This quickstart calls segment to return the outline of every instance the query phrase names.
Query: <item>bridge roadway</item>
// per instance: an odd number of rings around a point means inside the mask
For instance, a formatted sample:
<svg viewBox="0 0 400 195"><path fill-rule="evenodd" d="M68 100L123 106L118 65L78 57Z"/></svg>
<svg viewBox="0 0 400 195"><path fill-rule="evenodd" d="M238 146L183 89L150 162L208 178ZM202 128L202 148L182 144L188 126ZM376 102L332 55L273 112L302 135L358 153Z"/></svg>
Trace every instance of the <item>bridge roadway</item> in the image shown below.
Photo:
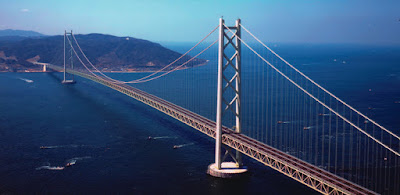
<svg viewBox="0 0 400 195"><path fill-rule="evenodd" d="M376 194L376 193L320 168L290 155L247 136L235 132L227 127L223 127L222 143L282 173L315 190L324 194ZM104 77L92 75L78 71L66 69L68 73L77 75L91 80L116 90L140 101L188 125L215 139L215 122L156 96L152 95L128 85L124 84L116 83L111 80ZM63 71L63 67L47 64L48 68L58 71Z"/></svg>

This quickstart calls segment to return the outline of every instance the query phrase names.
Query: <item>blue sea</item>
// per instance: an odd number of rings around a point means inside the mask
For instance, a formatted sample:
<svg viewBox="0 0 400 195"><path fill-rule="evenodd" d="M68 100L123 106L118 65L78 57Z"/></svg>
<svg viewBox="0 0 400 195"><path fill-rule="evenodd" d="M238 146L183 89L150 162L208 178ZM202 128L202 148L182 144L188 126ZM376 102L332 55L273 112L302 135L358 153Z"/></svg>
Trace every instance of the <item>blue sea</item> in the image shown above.
<svg viewBox="0 0 400 195"><path fill-rule="evenodd" d="M250 176L237 180L227 180L210 177L206 173L207 166L214 161L214 141L201 133L146 105L106 87L83 78L75 77L77 83L73 85L64 85L60 84L62 73L0 73L0 194L7 194L251 194L317 194L313 190L249 158L244 158L244 164L249 168ZM283 57L320 84L362 112L369 112L368 107L376 108L370 116L376 121L399 135L400 121L400 47L392 46L350 45L302 45L276 44L274 48ZM174 73L153 83L139 84L133 86L163 97L170 101L213 119L215 111L215 83L216 68L214 62L207 65ZM112 76L124 79L145 75L147 73L113 73ZM190 46L184 44L172 45L166 46L183 53ZM173 150L174 144L180 147Z"/></svg>

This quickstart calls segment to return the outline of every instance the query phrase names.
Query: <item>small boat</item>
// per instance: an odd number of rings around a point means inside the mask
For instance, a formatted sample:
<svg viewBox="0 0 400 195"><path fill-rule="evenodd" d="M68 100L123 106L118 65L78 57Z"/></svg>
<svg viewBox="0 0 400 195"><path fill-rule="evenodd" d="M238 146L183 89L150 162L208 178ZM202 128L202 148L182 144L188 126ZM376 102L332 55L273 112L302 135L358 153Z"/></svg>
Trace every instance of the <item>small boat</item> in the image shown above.
<svg viewBox="0 0 400 195"><path fill-rule="evenodd" d="M150 136L149 135L148 140L154 139Z"/></svg>
<svg viewBox="0 0 400 195"><path fill-rule="evenodd" d="M48 149L50 147L44 146L40 146L40 149Z"/></svg>
<svg viewBox="0 0 400 195"><path fill-rule="evenodd" d="M178 149L180 147L176 145L175 146L174 144L173 149Z"/></svg>
<svg viewBox="0 0 400 195"><path fill-rule="evenodd" d="M72 160L66 164L66 168L67 167L74 165L75 165L76 161L77 160Z"/></svg>

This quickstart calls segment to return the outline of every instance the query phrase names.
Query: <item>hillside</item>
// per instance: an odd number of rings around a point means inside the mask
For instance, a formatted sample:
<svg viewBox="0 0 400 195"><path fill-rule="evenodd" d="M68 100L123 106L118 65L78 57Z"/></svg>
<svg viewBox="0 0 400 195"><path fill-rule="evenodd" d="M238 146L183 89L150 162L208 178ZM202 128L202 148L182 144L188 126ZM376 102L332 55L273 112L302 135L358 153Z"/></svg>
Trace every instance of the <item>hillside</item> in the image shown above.
<svg viewBox="0 0 400 195"><path fill-rule="evenodd" d="M76 38L84 52L93 64L104 71L141 71L158 70L171 62L182 55L164 47L159 44L144 40L130 37L119 37L101 34L89 34L87 35L76 35ZM35 61L59 65L63 65L63 36L47 36L49 37L31 38L11 41L9 40L0 40L0 71L32 71L41 69L29 62ZM199 59L195 59L195 65L205 63L205 60ZM75 64L79 64L75 56ZM186 60L190 57L186 57L181 60ZM84 68L81 66L75 66L78 68Z"/></svg>
<svg viewBox="0 0 400 195"><path fill-rule="evenodd" d="M30 37L37 37L46 36L46 35L33 31L18 30L6 29L4 30L0 30L0 37L7 36L13 36Z"/></svg>

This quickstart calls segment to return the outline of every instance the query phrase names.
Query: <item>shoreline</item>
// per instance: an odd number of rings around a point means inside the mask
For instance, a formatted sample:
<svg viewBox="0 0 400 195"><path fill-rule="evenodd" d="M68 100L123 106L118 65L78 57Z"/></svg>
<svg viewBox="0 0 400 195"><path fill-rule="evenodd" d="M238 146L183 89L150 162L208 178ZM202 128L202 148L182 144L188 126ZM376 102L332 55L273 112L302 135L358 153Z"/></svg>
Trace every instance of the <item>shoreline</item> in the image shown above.
<svg viewBox="0 0 400 195"><path fill-rule="evenodd" d="M125 71L121 71L115 70L117 71L100 71L103 73L153 73L159 71L157 70L139 70ZM0 73L5 73L9 72L18 73L44 73L43 71L37 70L22 70L20 71L0 71ZM209 60L207 60L207 62L191 67L180 68L174 71L185 70L190 68L194 68L198 67L203 66L209 63ZM57 71L45 71L48 72L59 72ZM98 73L98 71L94 71L92 72ZM163 72L168 72L169 70L167 71L160 71ZM161 67L160 69L162 69Z"/></svg>

